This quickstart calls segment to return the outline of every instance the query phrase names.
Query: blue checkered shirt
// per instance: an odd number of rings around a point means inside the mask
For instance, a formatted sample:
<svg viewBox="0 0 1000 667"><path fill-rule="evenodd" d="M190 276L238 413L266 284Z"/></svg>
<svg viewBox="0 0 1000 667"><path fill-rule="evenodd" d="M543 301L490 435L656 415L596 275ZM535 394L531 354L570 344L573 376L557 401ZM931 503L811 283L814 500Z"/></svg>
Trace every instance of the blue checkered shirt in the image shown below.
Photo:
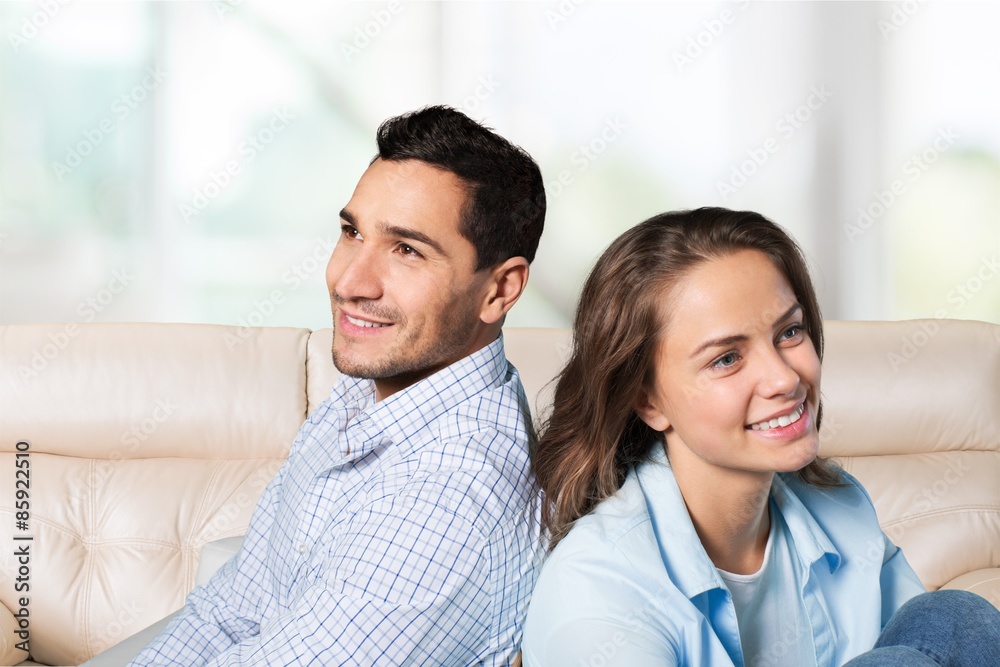
<svg viewBox="0 0 1000 667"><path fill-rule="evenodd" d="M204 586L193 590L179 616L130 664L140 665L507 665L516 653L540 555L537 485L529 469L527 404L517 371L506 361L501 339L377 404L372 381L343 377L300 429L287 460L256 505L242 549Z"/></svg>

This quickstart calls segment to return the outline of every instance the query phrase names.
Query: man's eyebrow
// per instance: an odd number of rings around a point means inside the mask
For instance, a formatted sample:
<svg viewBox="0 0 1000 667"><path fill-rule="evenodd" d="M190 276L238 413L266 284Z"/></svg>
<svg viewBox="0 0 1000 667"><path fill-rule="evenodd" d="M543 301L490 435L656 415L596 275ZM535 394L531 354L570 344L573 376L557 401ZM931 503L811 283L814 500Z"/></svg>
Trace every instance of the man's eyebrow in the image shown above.
<svg viewBox="0 0 1000 667"><path fill-rule="evenodd" d="M355 225L356 221L353 215L345 209L340 210L339 217L346 222L352 225Z"/></svg>
<svg viewBox="0 0 1000 667"><path fill-rule="evenodd" d="M749 337L744 334L736 334L717 338L707 341L698 347L691 355L692 358L699 355L705 350L712 347L723 347L747 341ZM775 319L774 324L777 324L790 318L797 310L802 310L802 305L795 303L788 309L782 315Z"/></svg>
<svg viewBox="0 0 1000 667"><path fill-rule="evenodd" d="M384 223L380 226L384 234L414 241L427 245L441 255L448 255L441 245L425 234L417 230L412 229L396 225L389 225Z"/></svg>

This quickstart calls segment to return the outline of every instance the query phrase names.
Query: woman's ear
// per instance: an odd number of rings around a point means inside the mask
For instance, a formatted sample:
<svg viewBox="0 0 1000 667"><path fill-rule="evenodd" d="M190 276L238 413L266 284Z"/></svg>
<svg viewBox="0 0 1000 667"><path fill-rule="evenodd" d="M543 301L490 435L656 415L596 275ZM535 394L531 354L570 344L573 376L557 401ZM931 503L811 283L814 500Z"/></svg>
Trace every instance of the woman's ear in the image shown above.
<svg viewBox="0 0 1000 667"><path fill-rule="evenodd" d="M652 429L659 432L664 432L671 426L668 418L658 404L660 402L650 392L647 388L643 387L640 391L639 395L633 407L640 418Z"/></svg>

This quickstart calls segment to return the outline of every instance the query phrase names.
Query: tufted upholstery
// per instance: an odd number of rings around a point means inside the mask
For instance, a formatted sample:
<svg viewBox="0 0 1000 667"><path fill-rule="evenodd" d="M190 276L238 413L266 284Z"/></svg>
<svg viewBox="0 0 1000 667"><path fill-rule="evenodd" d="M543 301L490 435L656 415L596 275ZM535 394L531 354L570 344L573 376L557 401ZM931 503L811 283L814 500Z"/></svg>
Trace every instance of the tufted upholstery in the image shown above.
<svg viewBox="0 0 1000 667"><path fill-rule="evenodd" d="M13 588L17 567L11 547L14 535L32 535L30 622L32 659L43 664L75 665L178 608L195 581L201 547L210 541L243 534L257 496L280 465L302 420L326 396L337 374L330 361L330 330L153 324L55 325L0 326L0 534L0 625L7 639L18 600ZM823 381L824 411L822 452L837 458L868 487L885 529L929 588L958 587L974 590L1000 607L1000 326L973 322L927 320L902 322L828 322ZM552 396L547 385L568 354L569 333L552 329L513 329L506 331L507 354L519 369L537 416ZM15 443L30 441L31 507L30 531L16 531L13 492ZM25 658L11 649L8 660Z"/></svg>

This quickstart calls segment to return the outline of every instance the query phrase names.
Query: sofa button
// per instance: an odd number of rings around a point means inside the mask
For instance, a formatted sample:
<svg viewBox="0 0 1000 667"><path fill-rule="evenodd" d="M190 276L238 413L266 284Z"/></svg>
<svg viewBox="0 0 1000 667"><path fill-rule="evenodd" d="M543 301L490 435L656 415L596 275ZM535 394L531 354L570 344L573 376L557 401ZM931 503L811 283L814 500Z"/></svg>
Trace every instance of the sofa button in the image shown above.
<svg viewBox="0 0 1000 667"><path fill-rule="evenodd" d="M305 554L307 551L307 545L304 543L300 543L298 547L298 550L300 554Z"/></svg>

